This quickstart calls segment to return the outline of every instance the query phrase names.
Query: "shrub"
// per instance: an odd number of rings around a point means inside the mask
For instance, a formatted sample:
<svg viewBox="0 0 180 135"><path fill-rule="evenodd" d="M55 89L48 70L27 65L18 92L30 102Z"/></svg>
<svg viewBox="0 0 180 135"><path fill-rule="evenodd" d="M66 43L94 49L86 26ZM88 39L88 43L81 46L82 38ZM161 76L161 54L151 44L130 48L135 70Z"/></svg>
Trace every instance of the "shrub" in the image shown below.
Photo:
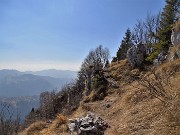
<svg viewBox="0 0 180 135"><path fill-rule="evenodd" d="M95 77L94 75L92 86L94 90L94 93L92 97L92 101L99 100L105 99L103 98L105 97L107 93L106 92L108 84L108 82L105 77L103 71L98 72L100 73L95 74Z"/></svg>
<svg viewBox="0 0 180 135"><path fill-rule="evenodd" d="M168 102L170 100L174 98L174 96L172 92L172 87L170 79L171 75L172 77L172 72L167 73L163 73L166 75L163 75L154 71L155 70L152 70L139 80L139 84L148 90L151 96L155 97L164 102Z"/></svg>
<svg viewBox="0 0 180 135"><path fill-rule="evenodd" d="M151 53L145 60L147 62L151 62L152 63L154 59L158 56L159 52L157 51L155 51Z"/></svg>

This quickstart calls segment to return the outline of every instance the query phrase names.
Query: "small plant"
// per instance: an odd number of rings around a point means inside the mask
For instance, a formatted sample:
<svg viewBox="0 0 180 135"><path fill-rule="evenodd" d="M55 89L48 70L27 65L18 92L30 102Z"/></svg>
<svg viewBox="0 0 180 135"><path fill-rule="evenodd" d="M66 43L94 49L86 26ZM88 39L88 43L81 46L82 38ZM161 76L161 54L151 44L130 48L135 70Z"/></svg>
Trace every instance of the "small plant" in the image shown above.
<svg viewBox="0 0 180 135"><path fill-rule="evenodd" d="M67 118L63 115L59 114L61 115L56 116L58 117L58 122L61 126L61 124L66 124L67 122Z"/></svg>
<svg viewBox="0 0 180 135"><path fill-rule="evenodd" d="M156 51L152 52L145 60L147 62L151 62L151 64L156 57L157 57L159 53Z"/></svg>

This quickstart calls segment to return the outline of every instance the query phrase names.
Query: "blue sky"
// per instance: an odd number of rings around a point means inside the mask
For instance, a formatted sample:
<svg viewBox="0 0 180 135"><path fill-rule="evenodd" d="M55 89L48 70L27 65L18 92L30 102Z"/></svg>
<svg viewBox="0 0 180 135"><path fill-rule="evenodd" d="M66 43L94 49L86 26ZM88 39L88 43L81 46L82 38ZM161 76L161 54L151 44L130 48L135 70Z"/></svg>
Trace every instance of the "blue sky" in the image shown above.
<svg viewBox="0 0 180 135"><path fill-rule="evenodd" d="M100 44L110 49L111 57L115 56L117 50L127 28L133 28L137 20L146 18L148 12L155 14L162 10L165 4L164 0L0 0L0 69L15 69L23 71L28 70L56 69L71 70L78 70L83 60L91 49L96 47Z"/></svg>

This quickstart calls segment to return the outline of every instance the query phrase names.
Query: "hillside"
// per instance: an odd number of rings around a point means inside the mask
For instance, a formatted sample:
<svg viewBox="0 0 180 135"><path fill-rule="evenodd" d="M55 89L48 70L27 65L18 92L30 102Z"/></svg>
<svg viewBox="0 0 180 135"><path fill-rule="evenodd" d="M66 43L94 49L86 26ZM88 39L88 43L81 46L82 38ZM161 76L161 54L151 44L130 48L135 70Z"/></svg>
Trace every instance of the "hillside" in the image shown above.
<svg viewBox="0 0 180 135"><path fill-rule="evenodd" d="M21 131L20 135L48 135L57 134L68 135L67 128L67 120L76 118L84 115L89 111L94 113L102 118L107 122L110 127L105 131L105 135L161 135L166 135L170 134L175 135L179 135L180 131L180 93L179 91L180 87L179 83L180 77L180 58L172 62L167 62L155 68L155 72L151 72L152 67L148 67L148 69L142 71L138 69L132 69L127 61L127 60L120 61L112 63L109 67L105 72L105 76L109 83L107 92L107 96L102 100L84 102L87 98L91 98L92 95L84 98L80 105L72 114L64 116L58 114L56 119L49 123L45 121L38 121L32 124L22 132ZM160 87L154 87L153 83Z"/></svg>

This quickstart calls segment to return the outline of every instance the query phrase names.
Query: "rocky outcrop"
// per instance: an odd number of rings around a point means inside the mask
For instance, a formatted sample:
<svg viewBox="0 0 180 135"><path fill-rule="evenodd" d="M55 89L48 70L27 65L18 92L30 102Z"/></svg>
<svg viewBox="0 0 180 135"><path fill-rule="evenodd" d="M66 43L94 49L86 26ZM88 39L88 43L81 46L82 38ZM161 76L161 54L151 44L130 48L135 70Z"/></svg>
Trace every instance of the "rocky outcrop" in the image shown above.
<svg viewBox="0 0 180 135"><path fill-rule="evenodd" d="M144 61L146 53L146 49L144 45L140 44L139 45L131 47L132 48L129 48L127 52L127 56L128 60L133 68L136 67L141 67Z"/></svg>
<svg viewBox="0 0 180 135"><path fill-rule="evenodd" d="M104 132L108 126L108 124L101 118L92 113L88 113L86 117L79 118L72 120L71 118L69 121L68 127L70 132L73 133L77 133L77 135L103 135L104 133Z"/></svg>
<svg viewBox="0 0 180 135"><path fill-rule="evenodd" d="M170 61L180 58L180 21L178 21L174 26L173 31L172 29L171 40L173 47L172 45L169 49L169 53L168 60Z"/></svg>
<svg viewBox="0 0 180 135"><path fill-rule="evenodd" d="M171 39L172 44L175 45L179 44L180 42L180 21L178 22L177 22L172 30Z"/></svg>
<svg viewBox="0 0 180 135"><path fill-rule="evenodd" d="M168 60L171 61L175 60L176 59L180 58L180 44L169 48L169 53Z"/></svg>
<svg viewBox="0 0 180 135"><path fill-rule="evenodd" d="M155 60L154 58L153 64L156 66L160 64L163 64L161 63L167 59L167 54L162 52L161 53L160 52Z"/></svg>

